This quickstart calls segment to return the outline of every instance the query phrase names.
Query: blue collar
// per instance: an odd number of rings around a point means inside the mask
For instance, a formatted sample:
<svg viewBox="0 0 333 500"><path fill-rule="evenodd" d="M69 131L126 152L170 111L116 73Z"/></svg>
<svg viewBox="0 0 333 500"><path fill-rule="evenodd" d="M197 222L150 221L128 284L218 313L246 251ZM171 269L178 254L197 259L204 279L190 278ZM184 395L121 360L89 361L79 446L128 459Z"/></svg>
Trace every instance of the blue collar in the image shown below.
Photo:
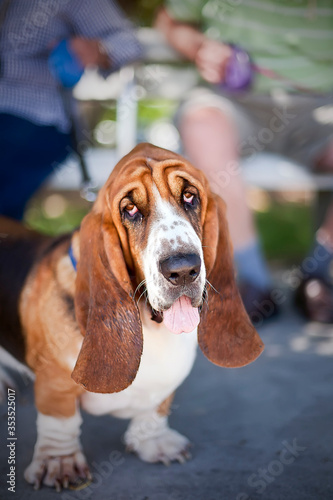
<svg viewBox="0 0 333 500"><path fill-rule="evenodd" d="M68 251L68 254L70 258L72 264L75 271L77 271L77 261L75 257L74 256L72 246L71 244Z"/></svg>

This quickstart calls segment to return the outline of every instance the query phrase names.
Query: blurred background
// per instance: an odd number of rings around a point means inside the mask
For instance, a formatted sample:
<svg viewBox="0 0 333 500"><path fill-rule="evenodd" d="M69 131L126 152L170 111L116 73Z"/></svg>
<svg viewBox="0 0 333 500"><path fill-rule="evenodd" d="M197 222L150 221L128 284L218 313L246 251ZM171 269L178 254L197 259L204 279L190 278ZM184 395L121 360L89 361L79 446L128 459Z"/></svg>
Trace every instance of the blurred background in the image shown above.
<svg viewBox="0 0 333 500"><path fill-rule="evenodd" d="M139 35L147 47L147 61L134 67L125 68L105 79L92 71L86 72L74 91L80 120L80 136L79 147L86 161L90 175L97 186L101 186L116 163L131 141L141 142L146 141L182 153L178 131L174 124L174 115L180 99L196 84L198 77L193 67L164 48L160 39L161 47L146 27L151 26L156 9L163 3L159 0L123 0L119 3L140 31ZM245 175L248 181L248 202L254 212L264 251L271 264L276 265L299 262L311 246L314 229L318 222L318 214L313 208L317 200L318 192L302 170L301 180L287 162L266 158L265 162L276 162L270 169L279 171L279 182L270 177L270 185L262 185L261 166L244 165ZM56 165L52 180L32 199L25 214L25 219L32 227L50 234L56 234L68 231L79 225L82 218L90 208L91 203L80 196L81 175L76 156L72 155L65 165Z"/></svg>

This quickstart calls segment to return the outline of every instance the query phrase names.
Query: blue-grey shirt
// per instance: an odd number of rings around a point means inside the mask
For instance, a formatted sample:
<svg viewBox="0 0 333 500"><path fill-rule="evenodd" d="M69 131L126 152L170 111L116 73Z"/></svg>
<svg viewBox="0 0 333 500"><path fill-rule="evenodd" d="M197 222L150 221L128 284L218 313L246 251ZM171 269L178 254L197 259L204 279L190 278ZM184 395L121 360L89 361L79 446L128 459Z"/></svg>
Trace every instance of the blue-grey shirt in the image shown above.
<svg viewBox="0 0 333 500"><path fill-rule="evenodd" d="M56 42L76 36L99 39L110 57L111 65L110 71L116 70L122 66L140 58L143 52L135 36L132 26L114 1L107 0L10 0L1 32L0 56L1 60L0 93L0 112L13 114L42 125L53 125L65 132L70 128L59 92L57 83L51 74L48 65L48 57L52 48ZM0 0L0 10L3 4L8 0Z"/></svg>

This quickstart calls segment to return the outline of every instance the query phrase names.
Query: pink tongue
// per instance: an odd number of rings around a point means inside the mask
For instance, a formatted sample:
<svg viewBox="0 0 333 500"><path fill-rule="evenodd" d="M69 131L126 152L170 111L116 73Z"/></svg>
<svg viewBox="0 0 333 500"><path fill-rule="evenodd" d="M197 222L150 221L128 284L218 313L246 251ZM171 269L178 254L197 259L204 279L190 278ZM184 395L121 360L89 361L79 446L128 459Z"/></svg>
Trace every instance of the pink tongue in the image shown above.
<svg viewBox="0 0 333 500"><path fill-rule="evenodd" d="M200 319L198 309L191 306L191 301L187 296L182 296L167 310L163 314L163 320L166 327L175 334L186 333L193 331L199 323Z"/></svg>

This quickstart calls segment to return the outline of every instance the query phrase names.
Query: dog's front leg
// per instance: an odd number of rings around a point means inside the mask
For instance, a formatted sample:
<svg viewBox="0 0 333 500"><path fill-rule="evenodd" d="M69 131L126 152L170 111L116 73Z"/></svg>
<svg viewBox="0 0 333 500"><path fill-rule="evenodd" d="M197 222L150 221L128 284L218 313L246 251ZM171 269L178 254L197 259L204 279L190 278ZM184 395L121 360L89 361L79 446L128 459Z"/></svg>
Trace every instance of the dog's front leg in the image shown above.
<svg viewBox="0 0 333 500"><path fill-rule="evenodd" d="M36 489L42 484L53 487L59 490L63 487L68 487L69 483L75 483L79 477L90 479L90 474L88 466L79 441L80 427L82 420L78 410L75 415L69 418L61 417L54 417L38 413L37 422L37 441L35 447L32 461L25 471L24 476L29 483L33 484Z"/></svg>
<svg viewBox="0 0 333 500"><path fill-rule="evenodd" d="M125 442L128 450L137 453L140 458L145 461L150 463L159 462L169 465L171 461L178 461L183 464L190 456L189 450L190 444L188 439L168 426L168 417L170 406L173 398L171 395L156 409L141 413L133 418L125 434Z"/></svg>
<svg viewBox="0 0 333 500"><path fill-rule="evenodd" d="M62 487L66 488L71 483L75 483L79 479L91 479L88 466L80 444L80 428L82 419L76 403L77 395L76 383L65 377L58 378L44 373L37 374L35 386L36 404L38 410L37 425L37 439L31 464L25 470L24 478L38 490L41 484L54 487L59 491Z"/></svg>

